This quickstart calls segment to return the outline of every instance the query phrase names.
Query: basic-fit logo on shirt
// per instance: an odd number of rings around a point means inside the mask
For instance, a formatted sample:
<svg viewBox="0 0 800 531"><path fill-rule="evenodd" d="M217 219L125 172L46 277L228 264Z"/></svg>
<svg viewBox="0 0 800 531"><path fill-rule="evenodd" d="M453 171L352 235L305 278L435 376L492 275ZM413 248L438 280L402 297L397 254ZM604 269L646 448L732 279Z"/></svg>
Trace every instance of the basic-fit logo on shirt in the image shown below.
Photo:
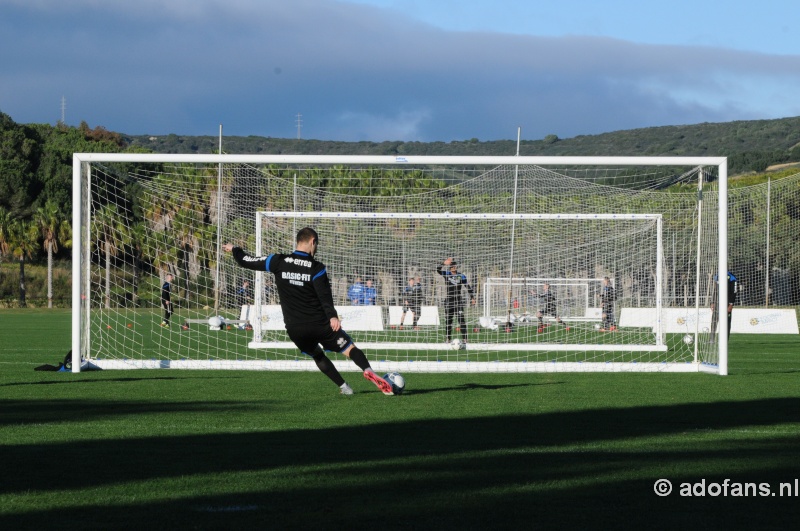
<svg viewBox="0 0 800 531"><path fill-rule="evenodd" d="M289 281L289 283L300 286L303 286L305 282L309 282L311 279L311 275L306 273L302 273L290 272L285 271L281 273L281 278Z"/></svg>

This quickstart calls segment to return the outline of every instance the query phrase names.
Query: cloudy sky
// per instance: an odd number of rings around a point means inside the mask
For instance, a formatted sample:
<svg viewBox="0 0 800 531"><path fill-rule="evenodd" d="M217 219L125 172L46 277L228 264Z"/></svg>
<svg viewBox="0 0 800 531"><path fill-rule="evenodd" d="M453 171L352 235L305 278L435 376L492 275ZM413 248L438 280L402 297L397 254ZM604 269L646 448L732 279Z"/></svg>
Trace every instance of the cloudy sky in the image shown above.
<svg viewBox="0 0 800 531"><path fill-rule="evenodd" d="M295 138L299 131L303 138L352 141L430 141L515 139L519 127L524 139L536 140L553 133L562 138L642 127L800 116L800 0L672 0L666 3L637 0L347 0L0 0L0 110L19 123L55 123L62 117L62 97L66 100L65 123L76 126L82 121L126 134L216 135L222 123L225 135Z"/></svg>

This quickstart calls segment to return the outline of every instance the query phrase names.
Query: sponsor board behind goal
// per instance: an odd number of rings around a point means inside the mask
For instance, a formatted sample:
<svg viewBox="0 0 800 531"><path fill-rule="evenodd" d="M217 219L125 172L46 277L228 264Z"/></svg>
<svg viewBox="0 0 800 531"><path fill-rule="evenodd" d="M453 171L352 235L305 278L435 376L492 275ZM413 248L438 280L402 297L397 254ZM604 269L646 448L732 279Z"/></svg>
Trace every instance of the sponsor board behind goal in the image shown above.
<svg viewBox="0 0 800 531"><path fill-rule="evenodd" d="M731 327L731 334L799 334L796 311L792 309L759 309L739 307L735 307L732 314ZM691 308L664 308L663 313L664 319L662 323L663 331L667 333L678 333L707 332L711 329L712 311L708 308L695 309ZM656 308L622 308L620 316L620 327L647 327L652 326L656 330Z"/></svg>

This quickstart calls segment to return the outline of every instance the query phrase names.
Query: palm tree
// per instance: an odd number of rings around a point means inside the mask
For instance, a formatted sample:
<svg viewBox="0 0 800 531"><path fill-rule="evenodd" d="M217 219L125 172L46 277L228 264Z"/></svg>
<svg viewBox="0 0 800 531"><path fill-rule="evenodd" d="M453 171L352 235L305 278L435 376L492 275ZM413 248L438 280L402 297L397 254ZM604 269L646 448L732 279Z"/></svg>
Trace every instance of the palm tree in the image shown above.
<svg viewBox="0 0 800 531"><path fill-rule="evenodd" d="M92 220L91 232L93 241L97 242L101 246L105 256L105 300L104 304L105 308L111 308L111 257L116 256L119 250L126 242L129 238L127 227L119 220L123 218L114 204L107 204L98 211Z"/></svg>
<svg viewBox="0 0 800 531"><path fill-rule="evenodd" d="M139 222L131 227L130 234L130 242L133 253L133 264L134 270L133 275L131 300L134 307L138 306L138 290L141 273L142 263L148 249L147 245L148 233L148 228L144 222Z"/></svg>
<svg viewBox="0 0 800 531"><path fill-rule="evenodd" d="M10 229L12 220L9 211L4 207L0 207L0 256L3 256L9 253Z"/></svg>
<svg viewBox="0 0 800 531"><path fill-rule="evenodd" d="M44 207L38 208L35 215L36 223L38 224L44 246L47 251L47 262L48 266L47 275L47 286L48 308L52 308L52 284L53 262L53 254L58 251L59 238L66 231L62 226L69 223L63 217L57 204L53 201L48 201Z"/></svg>
<svg viewBox="0 0 800 531"><path fill-rule="evenodd" d="M178 248L179 263L184 282L185 295L187 306L190 298L190 281L197 278L201 269L199 259L199 235L202 228L202 221L198 211L188 205L177 210L175 214L174 223L175 238Z"/></svg>
<svg viewBox="0 0 800 531"><path fill-rule="evenodd" d="M26 299L25 276L24 264L26 255L29 259L39 248L38 244L39 234L38 228L35 223L16 219L12 221L10 225L8 243L11 253L15 257L19 260L20 268L20 292L19 303L20 307L26 307Z"/></svg>

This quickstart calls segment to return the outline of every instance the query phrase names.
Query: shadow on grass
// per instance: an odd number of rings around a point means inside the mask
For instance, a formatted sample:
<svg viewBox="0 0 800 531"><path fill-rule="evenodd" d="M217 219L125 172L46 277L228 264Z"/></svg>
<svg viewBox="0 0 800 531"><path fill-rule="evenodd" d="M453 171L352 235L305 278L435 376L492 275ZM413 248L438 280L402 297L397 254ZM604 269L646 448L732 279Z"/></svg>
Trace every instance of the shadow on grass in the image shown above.
<svg viewBox="0 0 800 531"><path fill-rule="evenodd" d="M526 387L536 387L546 385L551 385L562 384L565 382L533 382L531 383L505 384L486 384L468 383L456 386L425 389L417 389L405 391L404 396L446 392L459 391L486 390L495 390Z"/></svg>
<svg viewBox="0 0 800 531"><path fill-rule="evenodd" d="M181 378L165 376L167 377L143 378L117 378L98 380L64 380L60 381L50 380L46 380L35 382L12 382L0 384L0 387L27 386L36 385L45 385L49 386L54 385L70 385L93 384L108 382L136 382L156 380L177 380Z"/></svg>
<svg viewBox="0 0 800 531"><path fill-rule="evenodd" d="M0 523L5 529L46 528L58 521L60 528L188 528L351 529L660 528L780 528L800 515L798 497L678 497L678 482L723 481L770 483L773 489L800 476L800 447L796 427L787 429L787 436L756 434L775 426L800 424L800 397L608 409L452 419L437 419L320 429L151 437L2 446L4 469L0 495L13 497L51 491L74 492L76 510L48 509L15 514L0 510ZM76 498L94 490L159 480L186 481L201 483L187 498L166 491L139 504L123 502L106 507ZM68 410L102 418L102 409L120 410L133 419L148 406L120 402L103 404L75 403ZM173 412L232 407L213 403L166 403L155 406ZM664 499L653 494L653 481L662 477L674 480L675 492ZM22 414L34 417L54 406L49 401L33 401ZM727 435L716 440L713 435L722 430ZM2 408L22 406L3 402ZM661 442L674 436L670 445Z"/></svg>
<svg viewBox="0 0 800 531"><path fill-rule="evenodd" d="M0 400L0 426L53 423L53 422L72 423L101 421L128 417L135 420L135 415L187 413L198 413L250 411L256 409L262 410L271 403L279 403L279 401L254 400L246 402L236 401L182 401L178 403L158 401L111 401L107 400L92 402L56 399L31 401L27 400ZM2 492L2 483L0 483L0 492Z"/></svg>
<svg viewBox="0 0 800 531"><path fill-rule="evenodd" d="M35 385L68 385L72 386L86 384L100 384L108 382L137 383L135 382L152 381L185 380L195 379L200 380L235 378L241 378L236 376L229 376L209 377L205 376L195 378L183 376L157 376L155 377L128 377L93 379L65 379L60 381L50 380L44 380L36 382L24 381L4 383L0 385L0 387L28 386ZM70 375L73 373L65 373L65 375Z"/></svg>

